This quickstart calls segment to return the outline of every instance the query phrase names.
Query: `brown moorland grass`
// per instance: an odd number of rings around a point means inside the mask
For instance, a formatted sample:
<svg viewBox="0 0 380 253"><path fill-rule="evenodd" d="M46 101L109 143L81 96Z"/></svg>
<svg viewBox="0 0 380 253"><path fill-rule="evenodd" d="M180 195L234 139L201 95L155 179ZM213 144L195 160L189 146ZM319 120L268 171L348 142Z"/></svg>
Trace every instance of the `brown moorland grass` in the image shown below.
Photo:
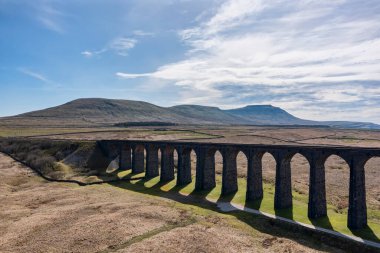
<svg viewBox="0 0 380 253"><path fill-rule="evenodd" d="M49 183L37 177L28 169L6 156L0 154L0 200L2 204L0 208L0 252L146 252L303 252L344 252L339 249L319 244L312 238L305 235L298 235L277 227L271 229L273 235L261 232L258 226L259 222L253 227L231 216L199 207L181 204L171 200L147 195L107 185L81 187L70 184L54 183ZM264 223L260 225L267 227L272 225Z"/></svg>

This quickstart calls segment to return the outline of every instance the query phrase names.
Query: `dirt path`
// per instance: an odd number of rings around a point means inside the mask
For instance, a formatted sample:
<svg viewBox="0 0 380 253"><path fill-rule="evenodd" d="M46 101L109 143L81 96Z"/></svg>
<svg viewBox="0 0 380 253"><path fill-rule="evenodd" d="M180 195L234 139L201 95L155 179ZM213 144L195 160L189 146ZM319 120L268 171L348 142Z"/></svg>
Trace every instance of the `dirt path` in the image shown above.
<svg viewBox="0 0 380 253"><path fill-rule="evenodd" d="M28 169L4 155L0 154L0 252L149 252L319 252L323 251L340 252L336 249L308 241L294 240L265 234L230 216L192 206L191 207L158 197L153 197L107 185L101 185L81 187L70 184L46 182L35 175Z"/></svg>

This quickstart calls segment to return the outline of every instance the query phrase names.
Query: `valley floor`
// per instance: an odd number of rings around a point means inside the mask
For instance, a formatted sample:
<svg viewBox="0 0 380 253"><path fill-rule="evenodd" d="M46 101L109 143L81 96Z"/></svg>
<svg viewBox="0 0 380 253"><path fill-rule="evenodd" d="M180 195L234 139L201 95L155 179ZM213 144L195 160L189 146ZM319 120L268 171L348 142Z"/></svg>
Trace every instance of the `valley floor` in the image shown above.
<svg viewBox="0 0 380 253"><path fill-rule="evenodd" d="M319 243L310 237L293 233L271 225L257 217L252 217L252 223L245 222L232 215L223 214L195 205L187 205L165 198L136 192L109 185L102 185L81 187L71 184L53 183L42 180L25 167L4 155L0 154L0 252L164 252L341 252L340 250Z"/></svg>

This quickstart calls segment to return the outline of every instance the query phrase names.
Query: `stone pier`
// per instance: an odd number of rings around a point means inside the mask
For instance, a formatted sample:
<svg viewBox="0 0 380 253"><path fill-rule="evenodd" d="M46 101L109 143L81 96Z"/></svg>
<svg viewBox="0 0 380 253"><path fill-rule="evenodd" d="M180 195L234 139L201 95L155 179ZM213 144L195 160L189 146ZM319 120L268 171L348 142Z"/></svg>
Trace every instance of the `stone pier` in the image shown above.
<svg viewBox="0 0 380 253"><path fill-rule="evenodd" d="M248 158L247 179L247 186L246 197L247 201L252 201L259 200L263 198L263 192L262 171L262 161L263 153L261 152L255 152L252 150L250 150L247 156Z"/></svg>
<svg viewBox="0 0 380 253"><path fill-rule="evenodd" d="M291 174L291 170L290 163L292 156L286 152L281 151L277 151L274 156L276 161L276 170L275 193L275 200L274 205L275 209L284 209L292 207L292 195Z"/></svg>
<svg viewBox="0 0 380 253"><path fill-rule="evenodd" d="M223 160L223 164L222 185L222 195L226 195L237 192L238 191L237 170L237 164L236 159L238 152L238 150L234 148L224 148L222 151Z"/></svg>
<svg viewBox="0 0 380 253"><path fill-rule="evenodd" d="M174 154L174 148L171 146L167 145L161 148L161 170L160 181L163 182L167 182L172 180L175 178L174 169L174 157L173 152Z"/></svg>
<svg viewBox="0 0 380 253"><path fill-rule="evenodd" d="M159 166L158 151L158 147L154 145L150 144L146 146L146 178L151 179L149 178L153 178L159 175Z"/></svg>
<svg viewBox="0 0 380 253"><path fill-rule="evenodd" d="M133 147L132 158L132 173L135 174L141 173L144 172L144 146L140 144L141 145L136 145Z"/></svg>
<svg viewBox="0 0 380 253"><path fill-rule="evenodd" d="M308 159L310 167L309 186L309 191L308 214L308 218L318 218L323 217L327 215L326 195L325 178L325 168L324 161L328 158L321 152L313 152Z"/></svg>
<svg viewBox="0 0 380 253"><path fill-rule="evenodd" d="M178 149L178 167L177 182L177 186L186 185L192 182L191 169L191 149L187 148L182 148Z"/></svg>
<svg viewBox="0 0 380 253"><path fill-rule="evenodd" d="M348 227L352 229L358 229L363 228L367 226L367 215L366 198L365 179L364 166L367 160L367 156L363 156L354 153L350 158L349 162L350 166L349 198L348 219Z"/></svg>
<svg viewBox="0 0 380 253"><path fill-rule="evenodd" d="M124 170L128 170L132 168L131 150L131 148L130 146L125 144L121 144L120 146L119 165L119 169Z"/></svg>
<svg viewBox="0 0 380 253"><path fill-rule="evenodd" d="M195 189L198 190L208 190L212 189L216 186L215 175L215 150L207 147L200 147L196 149L197 162L196 165L196 178Z"/></svg>

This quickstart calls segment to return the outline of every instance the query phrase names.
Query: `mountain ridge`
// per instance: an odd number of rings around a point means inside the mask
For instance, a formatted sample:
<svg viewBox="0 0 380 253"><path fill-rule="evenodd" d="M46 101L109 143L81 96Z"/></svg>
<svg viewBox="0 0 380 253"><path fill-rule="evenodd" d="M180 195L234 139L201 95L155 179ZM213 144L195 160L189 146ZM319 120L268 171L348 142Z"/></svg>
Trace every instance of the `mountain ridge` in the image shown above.
<svg viewBox="0 0 380 253"><path fill-rule="evenodd" d="M84 126L88 125L93 126L112 125L131 122L163 122L179 124L208 125L265 125L324 126L340 128L380 129L380 125L372 123L366 122L334 121L315 121L302 119L297 117L278 107L270 105L249 105L239 108L224 110L216 107L197 105L179 105L168 107L162 107L143 101L139 101L116 99L94 98L81 98L56 106L40 110L24 113L18 115L0 118L0 125L13 122L36 125L40 124L48 126L57 124L63 126L73 125Z"/></svg>

